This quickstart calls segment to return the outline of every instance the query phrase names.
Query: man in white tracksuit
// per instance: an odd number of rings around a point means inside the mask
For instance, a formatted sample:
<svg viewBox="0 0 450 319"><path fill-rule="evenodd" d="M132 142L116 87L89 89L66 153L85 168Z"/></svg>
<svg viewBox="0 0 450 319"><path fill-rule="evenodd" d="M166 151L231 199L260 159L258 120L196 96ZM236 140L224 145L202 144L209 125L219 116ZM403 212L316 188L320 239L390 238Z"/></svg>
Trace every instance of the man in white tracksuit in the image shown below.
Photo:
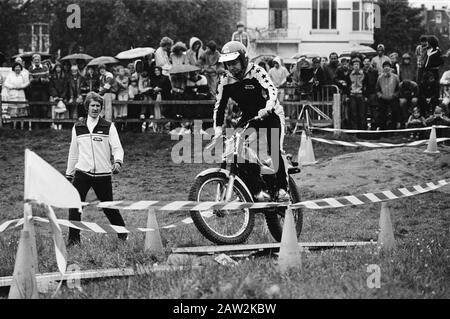
<svg viewBox="0 0 450 319"><path fill-rule="evenodd" d="M99 116L102 106L103 100L101 96L91 91L86 97L85 106L88 117L75 124L72 130L72 138L69 152L66 176L73 184L78 191L83 202L88 192L92 187L100 201L113 201L111 173L115 174L119 173L123 163L124 152L116 129L113 123L107 121ZM124 226L124 221L119 211L115 209L104 209L104 212L112 225ZM78 229L70 228L69 233L68 245L80 244L80 232ZM81 215L77 209L69 209L69 220L81 221ZM127 234L118 234L120 239L126 240ZM111 165L111 154L115 160Z"/></svg>

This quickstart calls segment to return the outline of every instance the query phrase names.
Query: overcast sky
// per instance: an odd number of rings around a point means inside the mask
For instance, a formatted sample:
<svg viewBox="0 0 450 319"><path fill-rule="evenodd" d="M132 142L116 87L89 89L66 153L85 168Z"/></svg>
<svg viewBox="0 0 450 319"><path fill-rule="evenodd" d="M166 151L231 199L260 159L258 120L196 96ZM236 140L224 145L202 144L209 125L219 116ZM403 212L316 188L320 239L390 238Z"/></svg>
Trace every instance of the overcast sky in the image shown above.
<svg viewBox="0 0 450 319"><path fill-rule="evenodd" d="M448 6L446 7L450 8L450 0L409 0L409 2L412 6L416 7L420 7L422 5L420 4L425 4L427 7L431 9L433 5L434 5L436 9L439 9L443 7L441 6Z"/></svg>

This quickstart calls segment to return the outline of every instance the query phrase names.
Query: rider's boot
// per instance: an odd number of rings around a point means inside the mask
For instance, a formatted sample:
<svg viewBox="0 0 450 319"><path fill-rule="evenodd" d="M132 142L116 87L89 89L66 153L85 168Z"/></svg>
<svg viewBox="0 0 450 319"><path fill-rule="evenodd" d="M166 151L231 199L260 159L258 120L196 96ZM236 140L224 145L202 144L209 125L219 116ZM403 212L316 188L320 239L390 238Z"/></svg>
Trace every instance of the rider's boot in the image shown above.
<svg viewBox="0 0 450 319"><path fill-rule="evenodd" d="M290 201L290 197L288 192L284 189L282 188L278 190L277 197L277 201L280 202L286 202Z"/></svg>
<svg viewBox="0 0 450 319"><path fill-rule="evenodd" d="M260 192L253 196L257 202L265 202L269 201L271 197L270 196L269 194L262 190Z"/></svg>

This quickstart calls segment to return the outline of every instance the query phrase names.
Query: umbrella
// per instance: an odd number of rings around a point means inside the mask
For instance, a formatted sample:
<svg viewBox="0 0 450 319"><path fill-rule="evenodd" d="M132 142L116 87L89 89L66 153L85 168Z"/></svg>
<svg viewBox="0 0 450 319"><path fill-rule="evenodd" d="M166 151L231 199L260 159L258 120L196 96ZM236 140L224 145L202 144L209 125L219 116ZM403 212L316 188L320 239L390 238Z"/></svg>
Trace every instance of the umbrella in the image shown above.
<svg viewBox="0 0 450 319"><path fill-rule="evenodd" d="M355 45L357 46L352 46L346 49L341 52L341 56L350 56L352 52L357 52L361 54L376 54L376 50L368 46L362 45Z"/></svg>
<svg viewBox="0 0 450 319"><path fill-rule="evenodd" d="M112 64L120 62L116 58L108 56L102 56L100 57L95 58L87 64L89 65L87 66L97 66L103 64Z"/></svg>
<svg viewBox="0 0 450 319"><path fill-rule="evenodd" d="M171 67L170 72L170 74L186 73L200 70L200 68L196 66L188 64L183 64L179 65L176 65Z"/></svg>
<svg viewBox="0 0 450 319"><path fill-rule="evenodd" d="M321 56L319 54L311 52L300 52L296 54L291 58L297 60L301 57L304 56L308 59L312 59L312 58L316 57L320 58Z"/></svg>
<svg viewBox="0 0 450 319"><path fill-rule="evenodd" d="M77 53L73 54L64 57L60 60L90 60L95 59L91 56L83 53Z"/></svg>
<svg viewBox="0 0 450 319"><path fill-rule="evenodd" d="M155 51L153 48L149 47L139 47L137 48L136 48L121 52L115 56L117 57L115 58L122 60L134 59L146 56L154 53Z"/></svg>

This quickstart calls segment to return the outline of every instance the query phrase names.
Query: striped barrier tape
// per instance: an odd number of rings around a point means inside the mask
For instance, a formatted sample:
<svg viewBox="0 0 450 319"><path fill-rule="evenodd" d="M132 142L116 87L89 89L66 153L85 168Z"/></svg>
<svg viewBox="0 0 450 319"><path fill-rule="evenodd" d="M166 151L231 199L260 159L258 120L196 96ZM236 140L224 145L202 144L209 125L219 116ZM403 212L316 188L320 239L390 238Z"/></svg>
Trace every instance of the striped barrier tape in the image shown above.
<svg viewBox="0 0 450 319"><path fill-rule="evenodd" d="M329 198L314 200L303 201L289 205L291 209L305 208L315 210L334 208L340 208L348 206L363 205L393 200L417 195L429 192L440 188L449 185L450 181L445 180L441 180L436 183L430 182L425 184L402 188L358 195L352 195L335 198ZM101 207L114 208L128 210L145 210L149 208L165 208L159 210L174 210L174 207L180 207L180 210L220 210L233 209L233 210L246 208L257 209L280 207L285 207L287 203L276 203L272 202L260 203L232 202L233 203L213 202L203 202L177 201L173 202L155 201L140 201L136 202L124 201L114 201L112 202L103 202L97 206ZM113 225L106 225L87 222L63 220L59 219L56 221L59 225L97 233L133 233L154 231L156 229L150 228L138 228ZM9 229L17 227L23 224L23 218L4 222L0 227L0 233ZM159 229L170 229L194 223L191 218L185 218L179 222L159 227ZM206 218L214 216L214 213L210 211L205 211L200 214ZM49 220L39 217L33 217L33 220L44 223L49 223Z"/></svg>
<svg viewBox="0 0 450 319"><path fill-rule="evenodd" d="M355 133L367 133L371 134L378 133L393 133L406 132L423 131L427 131L432 129L433 127L437 129L446 129L450 128L450 126L443 126L439 125L439 126L426 127L420 128L399 129L395 130L364 130L342 129L329 128L315 127L311 127L312 130L317 130L331 132L335 132L350 133L348 134Z"/></svg>
<svg viewBox="0 0 450 319"><path fill-rule="evenodd" d="M368 193L356 196L354 195L346 196L335 198L329 198L310 201L305 201L289 205L293 209L300 208L302 207L315 210L346 207L346 206L363 205L399 199L402 198L409 197L425 193L435 190L444 186L449 185L450 180L441 180L436 183L431 182L422 185L418 185L391 190L382 191L374 193Z"/></svg>
<svg viewBox="0 0 450 319"><path fill-rule="evenodd" d="M102 202L97 206L100 208L111 208L123 210L147 210L151 208L162 211L193 211L216 210L229 210L252 209L258 209L273 208L282 206L286 206L286 204L271 202L254 203L252 202L221 202L207 201L203 202L191 201L139 201L135 202L131 201L112 201L108 202Z"/></svg>
<svg viewBox="0 0 450 319"><path fill-rule="evenodd" d="M429 140L425 140L415 141L408 143L393 144L389 143L383 143L377 142L379 143L369 142L351 142L335 140L329 140L315 137L311 137L311 139L317 142L329 144L334 145L346 146L351 147L357 147L382 148L405 147L411 147L424 145L428 144ZM437 138L436 141L438 143L445 141L450 140L450 138Z"/></svg>

